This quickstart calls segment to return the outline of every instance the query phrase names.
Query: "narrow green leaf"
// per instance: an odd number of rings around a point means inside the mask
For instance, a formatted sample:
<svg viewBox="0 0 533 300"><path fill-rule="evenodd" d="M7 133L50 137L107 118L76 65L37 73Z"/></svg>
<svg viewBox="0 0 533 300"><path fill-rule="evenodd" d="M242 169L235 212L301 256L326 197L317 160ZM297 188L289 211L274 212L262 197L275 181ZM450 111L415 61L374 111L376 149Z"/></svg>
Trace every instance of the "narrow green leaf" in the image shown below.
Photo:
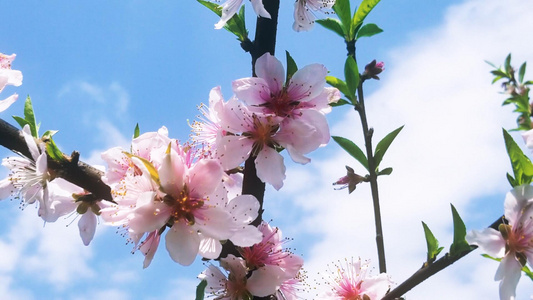
<svg viewBox="0 0 533 300"><path fill-rule="evenodd" d="M351 20L351 14L350 1L348 0L337 0L333 6L333 9L339 18L341 23L341 25L345 34L350 32ZM350 39L349 40L349 36L344 35L345 40L350 41L354 38Z"/></svg>
<svg viewBox="0 0 533 300"><path fill-rule="evenodd" d="M424 230L427 246L428 251L427 252L427 263L429 264L436 260L437 255L441 252L443 248L439 247L439 243L427 225L422 221L422 223Z"/></svg>
<svg viewBox="0 0 533 300"><path fill-rule="evenodd" d="M508 74L503 71L499 69L491 71L492 74L496 76L498 76L504 78L508 77Z"/></svg>
<svg viewBox="0 0 533 300"><path fill-rule="evenodd" d="M286 51L287 69L286 82L289 82L290 79L298 69L296 62L294 60L288 51Z"/></svg>
<svg viewBox="0 0 533 300"><path fill-rule="evenodd" d="M357 32L357 39L359 39L361 37L370 37L372 36L380 33L384 31L376 25L377 24L369 23L361 27Z"/></svg>
<svg viewBox="0 0 533 300"><path fill-rule="evenodd" d="M450 251L449 253L452 258L459 255L465 251L470 250L470 246L466 240L466 227L463 221L454 206L451 203L452 217L453 215L454 233L453 242L450 247Z"/></svg>
<svg viewBox="0 0 533 300"><path fill-rule="evenodd" d="M343 27L341 23L338 19L328 18L327 19L323 19L317 20L315 22L321 25L325 28L330 30L334 32L343 38L345 37L345 35Z"/></svg>
<svg viewBox="0 0 533 300"><path fill-rule="evenodd" d="M526 62L524 62L519 69L519 82L522 83L523 83L523 81L526 69Z"/></svg>
<svg viewBox="0 0 533 300"><path fill-rule="evenodd" d="M377 172L378 177L380 175L390 175L392 173L393 169L394 168L388 167L384 169Z"/></svg>
<svg viewBox="0 0 533 300"><path fill-rule="evenodd" d="M135 138L139 137L140 133L139 124L137 123L135 127L134 132L133 138Z"/></svg>
<svg viewBox="0 0 533 300"><path fill-rule="evenodd" d="M60 162L62 161L66 161L66 159L63 154L62 152L57 146L50 135L47 139L46 142L46 151L49 157L56 161Z"/></svg>
<svg viewBox="0 0 533 300"><path fill-rule="evenodd" d="M348 95L346 96L350 99L356 99L355 95L359 84L359 74L357 64L352 56L347 56L347 59L346 59L344 71L346 80L346 84L348 88L349 93L350 93L348 97Z"/></svg>
<svg viewBox="0 0 533 300"><path fill-rule="evenodd" d="M238 40L243 41L247 38L248 33L245 26L244 13L244 6L242 6L238 14L236 14L228 21L223 28L237 36ZM215 3L208 1L200 0L196 0L200 3L212 11L220 17L222 14L222 10L221 6Z"/></svg>
<svg viewBox="0 0 533 300"><path fill-rule="evenodd" d="M350 31L349 33L351 37L355 37L355 29L357 25L361 24L368 15L373 8L381 1L379 0L363 0L356 11L351 21L351 27L353 31Z"/></svg>
<svg viewBox="0 0 533 300"><path fill-rule="evenodd" d="M333 140L339 144L344 150L358 161L368 170L368 162L367 158L361 149L354 143L350 140L342 137L336 136L332 136Z"/></svg>
<svg viewBox="0 0 533 300"><path fill-rule="evenodd" d="M484 61L491 66L496 69L498 69L498 67L494 64L486 60Z"/></svg>
<svg viewBox="0 0 533 300"><path fill-rule="evenodd" d="M520 184L517 184L516 180L508 173L507 172L506 176L508 180L508 181L512 187L518 186Z"/></svg>
<svg viewBox="0 0 533 300"><path fill-rule="evenodd" d="M352 105L352 103L344 99L340 99L335 103L330 103L328 104L332 107L336 107L345 105L349 104L347 105Z"/></svg>
<svg viewBox="0 0 533 300"><path fill-rule="evenodd" d="M59 131L56 130L48 130L44 133L43 134L41 138L44 139L48 137L52 137L54 135Z"/></svg>
<svg viewBox="0 0 533 300"><path fill-rule="evenodd" d="M22 128L26 125L28 124L29 126L29 122L24 119L24 118L17 116L12 116L14 120L18 123L21 128Z"/></svg>
<svg viewBox="0 0 533 300"><path fill-rule="evenodd" d="M347 85L345 82L340 79L333 76L326 76L326 82L330 85L336 88L348 98L351 102L355 104L355 100L356 98L352 95L351 95Z"/></svg>
<svg viewBox="0 0 533 300"><path fill-rule="evenodd" d="M506 148L512 165L515 182L514 186L526 184L530 184L532 182L533 174L533 164L529 158L523 153L521 149L516 143L507 131L503 128L503 132Z"/></svg>
<svg viewBox="0 0 533 300"><path fill-rule="evenodd" d="M25 119L28 123L30 127L32 135L36 138L39 138L37 130L37 126L35 117L34 113L30 96L29 95L26 99L24 109L24 113Z"/></svg>
<svg viewBox="0 0 533 300"><path fill-rule="evenodd" d="M401 126L388 134L377 144L374 155L375 162L376 168L378 167L385 153L386 152L393 141L402 129L403 129L404 125Z"/></svg>
<svg viewBox="0 0 533 300"><path fill-rule="evenodd" d="M160 186L160 180L159 175L157 169L153 166L151 162L146 159L141 157L127 152L123 152L124 154L130 158L132 158L134 157L140 160L143 164L146 169L150 175L152 179L156 183Z"/></svg>
<svg viewBox="0 0 533 300"><path fill-rule="evenodd" d="M509 53L505 60L504 64L504 68L507 73L510 73L511 69L511 53Z"/></svg>
<svg viewBox="0 0 533 300"><path fill-rule="evenodd" d="M207 285L207 281L206 280L202 280L198 285L196 289L196 296L195 300L203 300L204 298L205 293L205 289Z"/></svg>

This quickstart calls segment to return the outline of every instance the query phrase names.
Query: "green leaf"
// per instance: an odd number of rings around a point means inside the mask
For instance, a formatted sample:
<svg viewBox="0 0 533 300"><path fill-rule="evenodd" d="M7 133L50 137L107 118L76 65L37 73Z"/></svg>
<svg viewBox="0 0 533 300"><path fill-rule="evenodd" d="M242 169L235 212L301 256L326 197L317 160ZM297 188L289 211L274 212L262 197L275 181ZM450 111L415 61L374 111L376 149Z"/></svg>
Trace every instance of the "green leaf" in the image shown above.
<svg viewBox="0 0 533 300"><path fill-rule="evenodd" d="M18 123L21 128L22 128L26 125L30 123L21 117L17 116L12 116L14 120Z"/></svg>
<svg viewBox="0 0 533 300"><path fill-rule="evenodd" d="M455 257L461 254L466 251L472 249L466 240L466 227L463 221L454 206L451 203L452 217L453 215L454 233L453 242L450 247L450 251L449 253L451 257Z"/></svg>
<svg viewBox="0 0 533 300"><path fill-rule="evenodd" d="M348 0L337 0L333 6L333 9L339 18L342 26L345 40L350 41L354 39L352 37L351 39L345 34L350 32L351 20L351 14L350 1Z"/></svg>
<svg viewBox="0 0 533 300"><path fill-rule="evenodd" d="M491 66L496 69L498 69L498 67L494 64L486 60L484 61Z"/></svg>
<svg viewBox="0 0 533 300"><path fill-rule="evenodd" d="M346 96L351 102L355 104L356 102L356 98L352 95L351 95L347 85L345 82L338 78L331 76L326 76L326 82L330 85L336 88Z"/></svg>
<svg viewBox="0 0 533 300"><path fill-rule="evenodd" d="M376 169L378 167L385 153L386 152L393 141L402 129L403 129L404 125L401 126L388 134L377 144L374 156Z"/></svg>
<svg viewBox="0 0 533 300"><path fill-rule="evenodd" d="M38 129L32 105L31 98L28 96L26 99L24 109L24 113L25 119L28 123L32 134L35 138L39 138L38 133Z"/></svg>
<svg viewBox="0 0 533 300"><path fill-rule="evenodd" d="M370 37L372 36L380 33L384 31L375 24L371 23L368 24L366 24L359 29L357 33L357 39L359 39L361 37Z"/></svg>
<svg viewBox="0 0 533 300"><path fill-rule="evenodd" d="M328 104L332 107L336 107L344 105L352 105L352 103L344 99L341 99L339 100L335 103L330 103Z"/></svg>
<svg viewBox="0 0 533 300"><path fill-rule="evenodd" d="M367 158L361 149L354 143L350 140L342 137L336 136L332 136L333 140L339 144L344 150L358 161L368 170L368 162Z"/></svg>
<svg viewBox="0 0 533 300"><path fill-rule="evenodd" d="M370 12L380 1L381 0L363 0L356 11L351 21L351 26L350 28L354 31L350 31L349 33L351 37L355 36L355 30L356 26L357 26L363 22Z"/></svg>
<svg viewBox="0 0 533 300"><path fill-rule="evenodd" d="M160 180L157 169L153 166L151 162L146 159L136 155L127 152L123 152L124 154L130 158L134 157L140 160L143 164L150 175L152 179L155 183L160 186Z"/></svg>
<svg viewBox="0 0 533 300"><path fill-rule="evenodd" d="M238 14L236 14L228 21L223 28L237 36L238 40L242 42L247 39L248 33L245 26L244 11L244 6L242 6ZM222 10L221 6L215 3L208 1L200 0L196 0L201 4L208 8L220 17L222 14Z"/></svg>
<svg viewBox="0 0 533 300"><path fill-rule="evenodd" d="M443 247L439 247L439 243L427 225L422 221L422 223L424 230L427 246L428 251L427 252L427 264L429 264L433 262L436 258L439 253L443 250Z"/></svg>
<svg viewBox="0 0 533 300"><path fill-rule="evenodd" d="M511 71L511 53L509 53L505 60L504 64L504 68L507 73L510 73Z"/></svg>
<svg viewBox="0 0 533 300"><path fill-rule="evenodd" d="M294 60L288 51L286 51L287 69L286 82L288 83L290 79L298 69L296 62Z"/></svg>
<svg viewBox="0 0 533 300"><path fill-rule="evenodd" d="M315 22L330 30L334 32L343 38L345 37L345 35L343 27L341 23L338 19L328 18L327 19L323 19L317 20Z"/></svg>
<svg viewBox="0 0 533 300"><path fill-rule="evenodd" d="M347 59L346 59L344 71L346 80L346 84L349 92L350 94L346 96L350 99L356 99L355 95L360 81L358 69L357 64L352 56L347 56Z"/></svg>
<svg viewBox="0 0 533 300"><path fill-rule="evenodd" d="M196 296L195 300L203 300L204 298L205 293L205 289L207 285L207 281L206 280L202 280L198 285L196 289Z"/></svg>
<svg viewBox="0 0 533 300"><path fill-rule="evenodd" d="M519 71L519 82L522 83L523 81L526 69L526 62L525 62L520 66Z"/></svg>
<svg viewBox="0 0 533 300"><path fill-rule="evenodd" d="M135 139L135 138L139 137L140 133L139 124L137 123L135 127L134 132L133 138Z"/></svg>
<svg viewBox="0 0 533 300"><path fill-rule="evenodd" d="M521 149L516 143L507 131L503 128L503 133L506 147L511 163L513 170L515 184L513 187L520 185L526 184L530 184L532 182L533 174L533 165L530 159L523 153Z"/></svg>
<svg viewBox="0 0 533 300"><path fill-rule="evenodd" d="M66 159L63 154L62 152L57 146L53 140L51 136L48 136L46 140L46 151L49 157L56 161L60 162L62 161L66 161Z"/></svg>
<svg viewBox="0 0 533 300"><path fill-rule="evenodd" d="M390 175L392 173L393 169L394 168L389 167L387 168L386 168L378 172L377 173L378 177L380 175Z"/></svg>
<svg viewBox="0 0 533 300"><path fill-rule="evenodd" d="M492 74L501 78L507 78L509 75L503 71L499 69L491 71Z"/></svg>

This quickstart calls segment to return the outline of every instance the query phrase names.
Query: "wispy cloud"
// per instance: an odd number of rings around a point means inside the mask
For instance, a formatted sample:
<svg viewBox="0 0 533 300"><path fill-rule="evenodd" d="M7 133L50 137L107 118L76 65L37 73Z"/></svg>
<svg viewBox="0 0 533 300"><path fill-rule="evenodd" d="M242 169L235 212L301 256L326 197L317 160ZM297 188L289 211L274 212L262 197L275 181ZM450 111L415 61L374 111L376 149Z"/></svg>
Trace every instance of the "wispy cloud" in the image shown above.
<svg viewBox="0 0 533 300"><path fill-rule="evenodd" d="M490 67L482 60L486 59L498 63L512 50L517 62L533 58L530 41L519 29L533 27L533 21L530 17L533 7L532 2L516 1L486 1L472 0L452 7L447 11L442 25L420 32L407 46L391 50L384 76L378 84L381 89L367 97L366 102L371 126L375 127L374 144L387 133L404 124L405 128L391 147L383 162L383 167L394 166L392 176L380 178L381 204L389 272L396 282L400 282L420 267L425 258L425 243L420 220L426 221L445 248L451 241L451 223L450 202L456 206L467 221L471 216L481 228L493 222L503 211L503 196L509 188L504 175L509 169L500 127L511 127L515 118L508 109L502 109L503 96L498 94L498 87L490 85ZM288 176L285 188L305 215L298 226L308 234L318 234L320 240L315 240L307 256L307 273L318 281L317 272L325 269L326 264L334 260L352 256L372 259L377 271L373 214L369 188L363 185L348 197L346 191L333 192L330 184L345 173L344 165L350 165L363 174L363 168L347 155L340 151L330 154L328 159L316 159L305 171L319 176ZM481 299L497 297L498 284L492 280L496 266L493 262L479 259L478 253L470 255L475 256L444 272L407 295L409 299ZM350 111L340 122L334 122L331 133L353 139L363 148L358 116ZM300 174L301 167L291 167L290 173ZM529 292L523 290L518 298L530 297ZM526 280L522 284L532 284Z"/></svg>

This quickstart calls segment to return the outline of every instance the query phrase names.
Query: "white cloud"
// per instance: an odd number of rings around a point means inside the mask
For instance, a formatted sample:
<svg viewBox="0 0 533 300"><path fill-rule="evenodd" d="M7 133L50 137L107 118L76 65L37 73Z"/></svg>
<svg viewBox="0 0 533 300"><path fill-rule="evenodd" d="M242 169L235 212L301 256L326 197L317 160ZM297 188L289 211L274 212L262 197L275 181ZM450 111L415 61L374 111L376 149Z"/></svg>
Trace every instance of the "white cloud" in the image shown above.
<svg viewBox="0 0 533 300"><path fill-rule="evenodd" d="M503 211L503 195L509 188L504 176L509 168L500 127L512 128L515 116L501 106L504 96L498 94L498 85L491 86L490 68L483 60L501 63L509 51L513 52L515 64L533 58L530 36L518 30L533 27L533 3L524 1L486 1L474 0L450 7L441 26L421 32L405 47L391 50L390 58L386 60L387 68L378 84L381 89L365 98L371 126L375 127L374 144L387 133L402 125L406 125L388 152L381 166L395 168L392 176L380 178L380 194L388 269L394 280L399 283L419 268L425 258L425 243L420 220L425 221L446 249L451 242L451 216L449 203L453 203L465 219L480 214L472 209L484 210L483 224L489 225ZM346 191L333 192L330 184L345 173L344 165L356 166L356 172L362 170L352 158L340 151L323 160L315 159L305 172L321 175L318 179L288 177L284 189L295 195L293 199L306 216L297 227L308 229L303 233L315 233L320 235L307 256L307 271L312 278L330 262L340 258L353 256L372 259L377 271L372 202L368 186L361 186L349 197ZM486 260L467 258L407 294L408 299L496 299L498 283L492 281L496 263ZM349 137L363 147L358 116L350 111L343 120L334 124L331 134ZM488 208L475 200L496 195L502 199L497 207ZM522 288L518 298L530 297L529 292ZM532 284L526 280L520 284ZM479 256L478 251L470 256Z"/></svg>

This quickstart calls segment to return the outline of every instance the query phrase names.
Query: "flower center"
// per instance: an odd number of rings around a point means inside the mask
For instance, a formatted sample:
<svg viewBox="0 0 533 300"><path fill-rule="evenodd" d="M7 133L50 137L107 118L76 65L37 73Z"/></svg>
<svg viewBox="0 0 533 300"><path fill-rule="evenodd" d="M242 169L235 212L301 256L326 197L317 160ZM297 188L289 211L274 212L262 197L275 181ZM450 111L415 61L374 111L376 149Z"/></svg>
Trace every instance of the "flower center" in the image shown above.
<svg viewBox="0 0 533 300"><path fill-rule="evenodd" d="M187 221L189 225L193 225L195 222L194 213L197 209L201 208L204 204L204 200L195 199L191 199L189 196L188 189L185 187L180 193L178 197L174 197L168 194L163 197L163 202L171 207L171 220L168 222L173 223L179 221L181 218Z"/></svg>
<svg viewBox="0 0 533 300"><path fill-rule="evenodd" d="M264 113L271 113L277 116L285 117L289 117L294 109L300 102L291 100L285 89L277 95L272 95L271 100L263 105L268 110Z"/></svg>
<svg viewBox="0 0 533 300"><path fill-rule="evenodd" d="M267 121L264 125L259 118L255 114L252 115L254 131L243 134L249 136L254 142L252 150L252 155L257 156L259 152L263 149L264 146L268 146L274 148L279 145L273 140L272 136L278 131L279 127L278 125L272 126Z"/></svg>

